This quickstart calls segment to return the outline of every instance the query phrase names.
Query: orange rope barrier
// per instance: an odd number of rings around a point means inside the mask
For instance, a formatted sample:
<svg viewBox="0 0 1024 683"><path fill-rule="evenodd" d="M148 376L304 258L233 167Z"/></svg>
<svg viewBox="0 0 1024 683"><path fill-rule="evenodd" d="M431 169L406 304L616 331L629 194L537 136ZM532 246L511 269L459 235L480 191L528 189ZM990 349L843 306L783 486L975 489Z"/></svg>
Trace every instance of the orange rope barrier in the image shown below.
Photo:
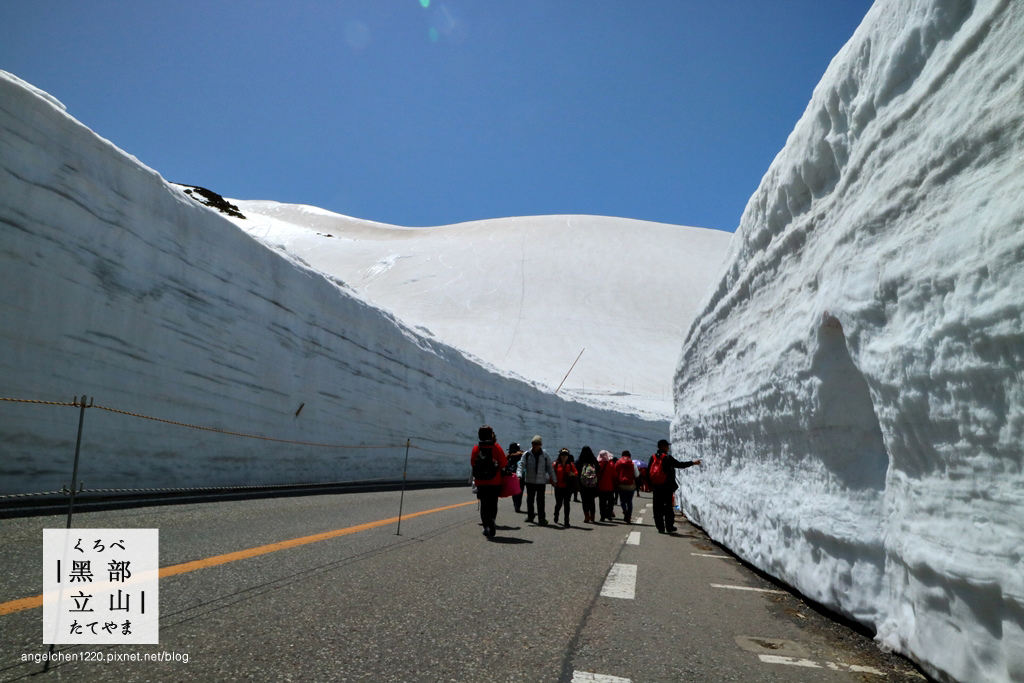
<svg viewBox="0 0 1024 683"><path fill-rule="evenodd" d="M452 453L433 450L428 449L414 445L409 446L415 450L423 451L423 452L442 455L453 457L463 457L460 455L452 454Z"/></svg>
<svg viewBox="0 0 1024 683"><path fill-rule="evenodd" d="M76 401L74 402L60 402L9 398L0 398L0 401L22 403L32 404L53 405L61 406L80 407L81 404Z"/></svg>
<svg viewBox="0 0 1024 683"><path fill-rule="evenodd" d="M90 403L86 408L95 408L117 414L193 429L234 436L287 444L339 449L393 449L402 448L406 444L384 445L377 446L369 445L355 445L329 444L276 438L250 434L197 425L131 412ZM0 401L31 404L82 407L82 403L77 398L72 402L60 402L0 397ZM424 452L454 457L461 457L450 453L426 449L418 446L411 447Z"/></svg>
<svg viewBox="0 0 1024 683"><path fill-rule="evenodd" d="M190 424L131 412L98 405L92 407L109 412L193 429L206 431L228 435L282 443L329 448L350 449L389 449L401 448L405 445L386 445L378 446L327 444L321 443L282 439L249 434Z"/></svg>

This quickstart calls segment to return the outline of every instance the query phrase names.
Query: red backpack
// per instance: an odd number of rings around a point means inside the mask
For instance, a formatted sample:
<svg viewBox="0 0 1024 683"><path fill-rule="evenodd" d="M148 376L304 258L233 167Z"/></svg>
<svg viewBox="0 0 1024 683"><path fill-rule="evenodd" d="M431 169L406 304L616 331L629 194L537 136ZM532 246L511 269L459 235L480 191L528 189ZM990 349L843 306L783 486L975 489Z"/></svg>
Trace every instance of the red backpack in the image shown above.
<svg viewBox="0 0 1024 683"><path fill-rule="evenodd" d="M634 465L632 460L620 459L615 464L616 482L621 486L633 486L635 482L634 475Z"/></svg>
<svg viewBox="0 0 1024 683"><path fill-rule="evenodd" d="M657 453L652 456L648 471L648 475L651 485L662 485L667 479L667 473L663 463L665 454Z"/></svg>

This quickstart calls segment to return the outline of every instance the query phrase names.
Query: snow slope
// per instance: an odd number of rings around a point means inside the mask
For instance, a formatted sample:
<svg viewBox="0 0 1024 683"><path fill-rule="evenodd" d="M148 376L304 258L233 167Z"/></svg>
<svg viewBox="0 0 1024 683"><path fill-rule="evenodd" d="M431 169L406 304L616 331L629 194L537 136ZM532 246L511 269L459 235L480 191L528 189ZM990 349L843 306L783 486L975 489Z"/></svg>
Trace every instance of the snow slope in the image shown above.
<svg viewBox="0 0 1024 683"><path fill-rule="evenodd" d="M667 420L671 417L671 377L686 329L707 289L720 272L732 233L617 218L589 216L544 216L501 219L430 228L403 228L350 218L312 207L261 201L232 200L246 216L234 222L272 247L302 259L316 269L342 279L370 301L506 373L514 373L556 389L569 370L574 367L560 392L593 404Z"/></svg>
<svg viewBox="0 0 1024 683"><path fill-rule="evenodd" d="M69 116L57 101L7 73L0 76L0 397L65 402L85 393L101 406L220 430L345 447L329 448L252 439L197 430L93 408L86 412L80 479L91 489L287 483L401 477L406 438L421 448L410 453L410 478L468 477L468 449L481 422L491 423L504 443L542 433L551 446L629 448L651 443L667 430L668 421L646 420L565 400L527 382L487 370L453 348L416 332L339 282L271 250ZM69 482L77 427L77 408L3 402L0 406L0 493L52 491Z"/></svg>
<svg viewBox="0 0 1024 683"><path fill-rule="evenodd" d="M1024 3L993 0L887 0L877 2L826 72L803 116L744 211L724 276L701 307L688 334L676 375L672 439L678 456L704 458L706 467L681 473L686 512L741 556L816 600L877 629L878 641L910 655L938 677L966 681L1024 681L1024 196Z"/></svg>

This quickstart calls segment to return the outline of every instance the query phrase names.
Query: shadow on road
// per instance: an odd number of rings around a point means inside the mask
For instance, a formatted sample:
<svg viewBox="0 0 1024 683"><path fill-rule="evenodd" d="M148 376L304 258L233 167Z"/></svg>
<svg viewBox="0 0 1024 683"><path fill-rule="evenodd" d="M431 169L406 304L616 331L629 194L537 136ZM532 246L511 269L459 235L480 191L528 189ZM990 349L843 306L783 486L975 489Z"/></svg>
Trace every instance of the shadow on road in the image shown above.
<svg viewBox="0 0 1024 683"><path fill-rule="evenodd" d="M507 544L533 544L530 540L512 537L501 537L495 536L488 539L491 543Z"/></svg>

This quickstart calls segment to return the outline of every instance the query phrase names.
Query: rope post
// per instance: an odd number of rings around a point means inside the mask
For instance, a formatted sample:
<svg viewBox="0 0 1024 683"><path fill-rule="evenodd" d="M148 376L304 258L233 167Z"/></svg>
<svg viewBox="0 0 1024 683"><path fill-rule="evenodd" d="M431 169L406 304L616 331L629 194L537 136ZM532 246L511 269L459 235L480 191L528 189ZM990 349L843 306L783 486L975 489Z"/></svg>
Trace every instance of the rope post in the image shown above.
<svg viewBox="0 0 1024 683"><path fill-rule="evenodd" d="M80 416L78 428L73 468L69 498L69 505L66 524L67 529L71 529L74 500L78 486L77 479L77 474L78 470L85 411L87 406L86 401L86 396L83 394L81 398L80 409Z"/></svg>
<svg viewBox="0 0 1024 683"><path fill-rule="evenodd" d="M400 535L400 528L401 524L402 510L404 503L404 496L406 481L409 452L411 443L411 439L407 439L405 458L405 463L403 467L403 473L400 505L396 535Z"/></svg>

